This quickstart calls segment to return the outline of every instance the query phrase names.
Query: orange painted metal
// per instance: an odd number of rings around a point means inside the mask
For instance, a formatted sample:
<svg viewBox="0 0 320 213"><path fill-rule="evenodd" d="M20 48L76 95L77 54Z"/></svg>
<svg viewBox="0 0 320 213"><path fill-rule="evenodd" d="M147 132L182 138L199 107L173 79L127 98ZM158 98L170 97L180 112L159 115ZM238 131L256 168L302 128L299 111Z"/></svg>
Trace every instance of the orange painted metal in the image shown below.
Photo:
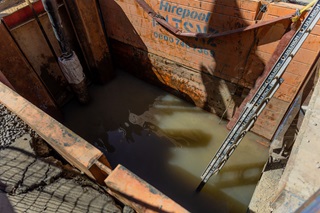
<svg viewBox="0 0 320 213"><path fill-rule="evenodd" d="M3 21L6 23L7 27L11 29L16 27L33 19L34 19L34 15L32 11L29 7L25 7L23 8L22 8L16 12L7 16L3 17ZM43 13L44 11L41 1L38 1L32 4L37 14Z"/></svg>
<svg viewBox="0 0 320 213"><path fill-rule="evenodd" d="M53 39L49 39L54 34L52 29L49 23L49 19L43 8L41 1L38 1L17 11L4 17L3 21L7 27L15 41L29 63L51 95L57 105L62 106L72 97L66 80L58 64L57 57L61 54L55 50L60 48L55 38ZM69 18L63 20L64 25L68 26ZM68 31L72 31L72 26ZM60 11L64 11L62 7ZM23 79L18 79L23 82ZM63 16L66 17L67 13Z"/></svg>
<svg viewBox="0 0 320 213"><path fill-rule="evenodd" d="M16 12L12 14L6 16L2 18L8 27L8 28L12 28L11 29L16 27L33 19L34 19L34 15L32 11L28 6L20 9ZM45 12L41 1L36 1L32 3L34 9L37 14L40 14ZM57 1L60 5L62 2L62 0L57 0Z"/></svg>
<svg viewBox="0 0 320 213"><path fill-rule="evenodd" d="M47 113L56 118L61 118L62 115L51 95L39 77L30 65L11 36L10 33L2 23L0 23L0 33L1 37L0 42L0 69L3 74L17 92L24 97Z"/></svg>
<svg viewBox="0 0 320 213"><path fill-rule="evenodd" d="M256 81L263 72L277 45L291 23L290 17L299 6L286 3L268 3L266 12L262 14L259 10L262 2L257 0L226 0L204 1L164 0L120 0L106 1L100 0L101 8L107 33L110 39L115 64L138 76L162 87L190 101L196 105L226 118L231 119L250 89L254 86ZM252 130L267 139L271 139L288 107L293 99L316 57L320 47L320 21L312 31L308 39L292 60L283 76L284 82L258 119Z"/></svg>
<svg viewBox="0 0 320 213"><path fill-rule="evenodd" d="M105 182L109 189L109 193L118 198L123 202L128 205L132 206L138 212L154 213L158 212L171 213L184 213L188 211L157 190L157 189L147 183L135 175L122 165L118 165L113 171L107 178ZM122 179L124 181L118 181Z"/></svg>
<svg viewBox="0 0 320 213"><path fill-rule="evenodd" d="M0 102L13 112L32 128L64 158L71 164L95 180L95 176L91 173L90 169L94 162L102 156L102 152L97 149L79 136L48 115L15 92L0 82Z"/></svg>
<svg viewBox="0 0 320 213"><path fill-rule="evenodd" d="M48 115L35 106L5 85L0 82L0 102L13 112L25 122L34 130L64 158L71 164L90 177L95 180L100 184L105 184L109 187L108 192L113 195L126 204L132 207L138 212L177 212L182 213L188 211L128 170L119 164L116 169L112 171L109 163L103 153L76 134Z"/></svg>
<svg viewBox="0 0 320 213"><path fill-rule="evenodd" d="M296 32L296 24L291 25L291 30L286 33L281 39L276 48L270 59L266 65L262 74L256 81L254 86L250 91L250 93L249 93L236 111L233 117L227 125L228 130L232 129L246 105L252 98L258 90L261 85L270 72L274 65L277 61L288 44Z"/></svg>
<svg viewBox="0 0 320 213"><path fill-rule="evenodd" d="M147 14L159 24L165 28L166 30L175 35L178 36L197 38L215 38L229 35L255 29L269 25L271 25L281 21L291 19L294 15L294 13L269 20L260 22L256 24L251 25L233 30L229 30L224 32L218 33L205 33L185 32L184 33L182 29L179 29L168 22L166 20L164 17L158 14L143 0L135 0ZM174 8L170 10L174 11Z"/></svg>

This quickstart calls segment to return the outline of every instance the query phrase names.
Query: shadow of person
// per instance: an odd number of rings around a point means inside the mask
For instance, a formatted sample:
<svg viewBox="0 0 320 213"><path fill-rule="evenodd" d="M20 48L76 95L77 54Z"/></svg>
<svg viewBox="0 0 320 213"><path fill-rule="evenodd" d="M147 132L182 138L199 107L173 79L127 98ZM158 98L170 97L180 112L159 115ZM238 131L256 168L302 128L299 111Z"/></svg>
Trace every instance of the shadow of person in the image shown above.
<svg viewBox="0 0 320 213"><path fill-rule="evenodd" d="M196 210L192 212L201 212L197 206L203 210L222 210L227 204L218 205L226 197L219 189L214 199L210 199L201 194L196 199L198 203L193 203L191 198L185 197L194 191L200 179L191 175L184 169L168 166L168 161L173 158L170 149L177 146L169 139L163 139L162 134L172 138L177 143L195 148L206 147L210 138L201 131L186 132L181 130L178 134L185 136L181 138L172 137L177 134L177 130L173 128L163 132L159 131L159 124L150 120L136 123L130 122L130 112L140 116L150 108L156 98L165 93L148 87L142 87L143 82L131 82L123 73L124 77L117 86L112 85L117 79L103 87L90 88L93 95L95 107L88 106L79 110L69 105L69 111L65 116L76 116L75 124L69 125L75 131L88 140L92 142L99 138L101 139L100 144L106 143L106 149L111 146L112 152L105 152L111 165L123 164L133 172L171 197L183 202L190 202L187 206ZM124 68L129 72L144 78L155 78L154 82L159 82L159 78L152 73L152 65L148 56L148 49L122 9L115 1L101 1L101 8L106 8L114 13L103 12L107 30L111 45L113 55L117 66ZM201 76L208 96L205 101L207 106L211 104L214 95L218 94L222 105L221 112L226 108L222 94L218 93L220 81L228 76L238 76L240 71L242 71L244 54L241 49L244 43L237 43L238 40L230 38L229 43L221 39L192 39L180 38L187 42L196 44L201 48L211 51L210 63L206 65L203 61ZM234 50L233 48L239 48L241 59L237 59L239 63L237 70L231 69L233 65L226 63L222 56ZM191 191L183 177L191 177L195 183ZM169 170L176 170L183 175L178 177ZM193 135L203 135L204 141L196 137L192 139ZM226 87L226 91L230 93L230 88ZM233 204L238 207L244 204ZM120 33L122 37L117 37ZM130 59L130 63L125 62ZM231 83L229 85L236 85Z"/></svg>
<svg viewBox="0 0 320 213"><path fill-rule="evenodd" d="M7 196L6 189L6 184L2 183L0 179L0 212L7 213L13 213L15 212L14 209Z"/></svg>
<svg viewBox="0 0 320 213"><path fill-rule="evenodd" d="M207 97L204 105L205 109L225 118L230 119L235 111L235 107L240 105L249 88L253 86L255 80L262 72L265 64L255 52L256 46L259 41L258 38L259 32L258 28L253 30L245 31L216 38L206 42L205 47L209 47L211 53L212 59L211 63L201 64L201 75L203 83L205 87ZM208 24L208 29L219 33L245 27L252 24L246 17L242 17L241 9L238 1L230 1L226 2L222 0L217 0L213 6L211 15Z"/></svg>
<svg viewBox="0 0 320 213"><path fill-rule="evenodd" d="M169 140L163 137L159 137L156 133L144 130L141 136L134 135L135 144L121 143L117 142L117 133L110 134L112 143L116 148L116 150L121 150L121 152L109 154L108 158L112 166L119 164L123 165L135 174L178 203L191 212L235 212L246 209L246 205L240 202L235 198L226 194L223 190L229 187L228 184L235 186L242 186L241 180L247 184L251 184L258 178L256 177L246 181L243 176L239 182L234 178L228 182L224 180L220 187L220 180L215 185L211 184L207 184L204 190L200 193L196 194L195 189L197 185L200 181L198 177L190 173L184 168L174 165L170 165L170 161L174 156L170 150L177 147ZM238 174L242 174L247 167L235 167L227 171ZM201 147L203 144L193 143L194 148Z"/></svg>
<svg viewBox="0 0 320 213"><path fill-rule="evenodd" d="M81 136L90 141L94 142L97 147L101 147L109 152L115 152L114 147L108 143L108 137L106 133L106 129L111 131L116 130L122 131L127 133L126 137L128 142L134 142L130 130L137 134L142 131L137 128L130 128L126 132L128 121L129 113L131 109L137 113L143 113L153 102L155 93L138 99L135 95L143 92L137 87L131 91L127 89L131 83L134 84L126 75L120 73L118 68L115 74L125 76L120 80L123 85L123 89L116 88L118 79L113 79L116 83L105 87L101 85L94 85L89 89L93 100L90 106L80 109L82 115L87 118L88 127L88 131L83 131L80 123L73 125L73 129L78 132L82 132ZM143 69L147 71L151 70L151 63L147 55L148 49L140 37L140 36L132 24L129 19L130 13L126 14L123 8L115 1L107 1L101 0L99 3L103 20L108 38L110 50L115 67L121 68L132 74L143 73ZM115 119L113 115L117 115L117 123L107 121ZM113 101L106 107L106 99ZM73 102L65 108L74 108ZM126 98L127 102L124 103L119 97ZM129 103L139 103L139 107L133 107L138 105ZM127 43L131 45L129 52ZM108 95L106 90L112 91ZM149 67L144 67L145 63ZM69 117L68 112L65 117ZM120 93L128 93L126 95ZM65 125L69 125L67 121Z"/></svg>
<svg viewBox="0 0 320 213"><path fill-rule="evenodd" d="M203 36L194 38L179 36L179 38L190 47L195 48L199 53L203 53L201 61L198 61L202 83L204 89L202 97L198 98L203 100L196 104L207 110L230 120L234 114L237 107L241 104L251 88L253 88L257 79L263 73L267 58L272 52L257 51L258 46L279 40L284 33L288 30L290 19L279 21L279 22L261 27L213 38L203 38ZM247 14L243 13L243 8L239 5L239 1L229 1L217 0L213 5L207 25L205 33L215 34L246 27L255 23L256 11L246 11ZM260 55L265 55L262 59ZM254 6L258 7L258 3Z"/></svg>

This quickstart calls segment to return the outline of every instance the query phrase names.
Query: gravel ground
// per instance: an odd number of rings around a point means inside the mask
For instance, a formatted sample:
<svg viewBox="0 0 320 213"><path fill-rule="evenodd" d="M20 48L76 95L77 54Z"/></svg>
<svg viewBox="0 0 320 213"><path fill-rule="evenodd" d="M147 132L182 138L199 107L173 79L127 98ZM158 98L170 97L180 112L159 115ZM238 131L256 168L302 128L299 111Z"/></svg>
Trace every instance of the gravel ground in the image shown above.
<svg viewBox="0 0 320 213"><path fill-rule="evenodd" d="M8 109L1 104L0 105L0 149L4 149L8 146L18 138L19 138L25 134L35 134L22 120L15 115L11 113Z"/></svg>

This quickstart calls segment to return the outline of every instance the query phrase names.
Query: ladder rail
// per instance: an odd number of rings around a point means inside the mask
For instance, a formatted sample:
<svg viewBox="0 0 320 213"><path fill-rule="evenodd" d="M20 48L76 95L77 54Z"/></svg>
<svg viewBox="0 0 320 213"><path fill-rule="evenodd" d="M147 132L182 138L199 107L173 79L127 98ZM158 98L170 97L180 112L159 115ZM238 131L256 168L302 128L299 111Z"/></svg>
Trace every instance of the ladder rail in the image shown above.
<svg viewBox="0 0 320 213"><path fill-rule="evenodd" d="M218 151L214 158L207 167L214 167L220 168L217 170L220 170L237 147L246 134L250 129L253 125L258 116L266 105L267 103L279 87L281 83L279 83L271 90L269 90L270 93L268 97L264 99L262 105L260 105L256 106L256 110L251 110L250 112L250 106L246 106L244 110L239 118L246 118L245 116L252 118L249 121L243 120L238 119L238 120L234 128L229 133L226 140L224 141L231 141L228 143L223 143L223 144ZM210 171L206 170L207 173L203 173L202 177L204 176L208 176L208 172ZM227 157L220 156L225 153ZM212 172L214 173L219 172L216 170ZM239 130L242 126L241 132L239 132ZM220 159L221 161L217 161L217 159ZM258 111L255 114L254 111ZM232 147L229 149L227 148ZM235 143L232 142L235 141Z"/></svg>
<svg viewBox="0 0 320 213"><path fill-rule="evenodd" d="M203 183L206 183L212 175L218 173L223 167L229 158L235 150L245 135L251 128L262 111L280 86L283 81L281 77L294 56L297 52L309 34L320 18L320 0L318 0L310 11L298 30L294 35L276 62L267 76L254 95L252 99L248 102L231 131L228 134L226 138L210 162L201 176Z"/></svg>

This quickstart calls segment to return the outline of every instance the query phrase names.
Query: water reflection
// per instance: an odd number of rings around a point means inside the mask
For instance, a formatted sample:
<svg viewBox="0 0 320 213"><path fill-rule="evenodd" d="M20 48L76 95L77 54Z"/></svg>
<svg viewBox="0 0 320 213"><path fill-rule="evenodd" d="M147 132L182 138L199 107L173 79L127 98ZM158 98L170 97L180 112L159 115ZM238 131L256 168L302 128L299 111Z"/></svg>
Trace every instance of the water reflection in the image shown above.
<svg viewBox="0 0 320 213"><path fill-rule="evenodd" d="M121 164L192 212L245 212L254 190L264 163L267 158L268 152L267 148L254 141L260 139L251 133L247 135L219 175L212 177L200 193L196 195L195 190L200 182L200 176L208 163L224 139L228 132L225 127L225 123L219 124L219 118L162 91L129 76L123 74L109 85L97 88L91 88L92 96L95 100L91 105L81 109L77 109L71 105L66 107L66 124L72 129L104 152L113 167ZM116 95L110 95L110 91L117 91ZM136 99L132 96L139 93Z"/></svg>
<svg viewBox="0 0 320 213"><path fill-rule="evenodd" d="M113 167L120 163L124 165L166 194L179 202L189 210L193 212L203 212L209 209L221 212L232 212L245 211L256 183L260 176L261 169L264 164L264 157L257 158L257 155L246 155L248 151L253 153L258 152L266 157L267 150L254 142L255 135L251 135L247 141L243 141L246 150L245 154L239 149L239 154L229 162L219 175L212 178L205 191L198 194L193 193L200 180L199 176L207 163L228 132L223 125L218 125L219 119L170 95L156 97L154 104L150 106L148 110L139 115L130 111L127 121L120 125L119 130L108 131L108 146L112 146L117 151L113 153L106 153Z"/></svg>

